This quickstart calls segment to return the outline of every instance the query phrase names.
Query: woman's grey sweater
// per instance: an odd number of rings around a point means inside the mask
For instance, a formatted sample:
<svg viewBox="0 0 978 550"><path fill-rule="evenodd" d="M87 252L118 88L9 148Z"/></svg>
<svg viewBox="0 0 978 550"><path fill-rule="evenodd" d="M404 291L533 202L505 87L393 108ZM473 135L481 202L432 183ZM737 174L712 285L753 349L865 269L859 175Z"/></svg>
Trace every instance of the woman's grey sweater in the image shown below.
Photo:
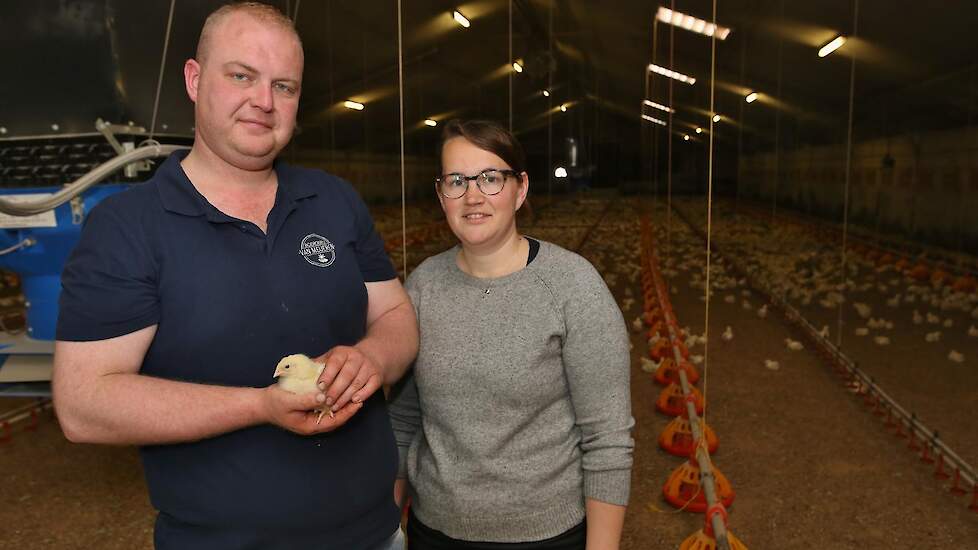
<svg viewBox="0 0 978 550"><path fill-rule="evenodd" d="M400 454L400 474L410 481L413 512L423 523L457 540L512 542L543 540L570 529L584 518L586 498L624 506L628 501L632 455L628 337L622 315L600 275L584 258L550 243L542 242L538 255L525 269L497 279L477 279L456 267L457 247L425 260L405 283L419 318L421 340L419 355L412 370L391 393L390 412Z"/></svg>

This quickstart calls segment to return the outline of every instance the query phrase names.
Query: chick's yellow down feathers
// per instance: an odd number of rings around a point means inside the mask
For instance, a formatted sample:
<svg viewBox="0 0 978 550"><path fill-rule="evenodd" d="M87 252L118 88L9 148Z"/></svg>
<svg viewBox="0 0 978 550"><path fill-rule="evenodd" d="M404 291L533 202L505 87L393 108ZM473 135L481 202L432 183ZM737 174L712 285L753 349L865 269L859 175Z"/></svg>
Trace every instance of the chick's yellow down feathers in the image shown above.
<svg viewBox="0 0 978 550"><path fill-rule="evenodd" d="M325 368L325 364L318 364L304 354L292 354L281 359L276 368L274 375L280 388L293 394L303 394L319 392L318 381L320 375ZM328 408L316 409L319 414L317 424L321 421L323 415L328 411L331 418L335 415Z"/></svg>

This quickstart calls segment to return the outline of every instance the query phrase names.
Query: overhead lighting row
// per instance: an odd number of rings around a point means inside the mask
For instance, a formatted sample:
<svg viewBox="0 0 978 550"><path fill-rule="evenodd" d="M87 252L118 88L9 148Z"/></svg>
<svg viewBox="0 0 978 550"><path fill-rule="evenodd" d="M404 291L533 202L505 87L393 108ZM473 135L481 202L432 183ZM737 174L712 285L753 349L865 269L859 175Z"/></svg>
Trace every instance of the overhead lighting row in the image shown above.
<svg viewBox="0 0 978 550"><path fill-rule="evenodd" d="M697 82L695 78L654 64L648 64L648 70L657 74L691 85Z"/></svg>
<svg viewBox="0 0 978 550"><path fill-rule="evenodd" d="M667 106L652 101L645 99L647 100L643 100L643 104L647 106L667 112L671 113L675 112L675 110Z"/></svg>
<svg viewBox="0 0 978 550"><path fill-rule="evenodd" d="M663 7L660 7L657 13L657 19L661 22L685 29L702 35L711 36L715 34L718 39L725 40L731 31L731 29L713 24L704 20Z"/></svg>
<svg viewBox="0 0 978 550"><path fill-rule="evenodd" d="M648 115L642 113L641 118L644 120L658 124L664 126L668 125L667 124L666 122Z"/></svg>
<svg viewBox="0 0 978 550"><path fill-rule="evenodd" d="M452 13L453 19L460 25L464 28L470 28L470 22L462 13L455 9Z"/></svg>
<svg viewBox="0 0 978 550"><path fill-rule="evenodd" d="M842 46L846 42L846 38L844 35L840 35L835 38L820 48L818 52L818 57L823 58L830 54Z"/></svg>

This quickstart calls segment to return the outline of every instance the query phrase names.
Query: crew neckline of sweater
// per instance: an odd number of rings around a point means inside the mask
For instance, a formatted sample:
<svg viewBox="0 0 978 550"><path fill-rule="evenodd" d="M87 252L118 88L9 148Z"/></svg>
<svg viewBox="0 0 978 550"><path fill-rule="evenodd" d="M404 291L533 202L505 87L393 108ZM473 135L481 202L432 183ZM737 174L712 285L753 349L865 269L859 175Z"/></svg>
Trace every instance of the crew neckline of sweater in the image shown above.
<svg viewBox="0 0 978 550"><path fill-rule="evenodd" d="M550 253L550 243L530 236L540 243L540 249L534 261L518 270L504 276L492 278L481 278L468 274L458 266L456 258L461 249L461 245L457 244L450 251L448 259L452 273L468 286L476 288L486 294L490 294L492 289L508 285L517 280L530 274L535 270L546 260Z"/></svg>

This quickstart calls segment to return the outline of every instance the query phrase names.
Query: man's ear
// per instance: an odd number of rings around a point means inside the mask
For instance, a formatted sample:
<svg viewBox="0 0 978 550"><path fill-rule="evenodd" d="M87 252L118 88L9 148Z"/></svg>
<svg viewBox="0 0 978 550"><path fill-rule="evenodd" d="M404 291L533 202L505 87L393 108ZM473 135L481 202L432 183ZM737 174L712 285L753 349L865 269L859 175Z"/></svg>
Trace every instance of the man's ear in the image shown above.
<svg viewBox="0 0 978 550"><path fill-rule="evenodd" d="M201 66L196 60L191 58L185 62L184 70L185 84L187 93L192 102L196 103L198 95L199 78L201 71Z"/></svg>

